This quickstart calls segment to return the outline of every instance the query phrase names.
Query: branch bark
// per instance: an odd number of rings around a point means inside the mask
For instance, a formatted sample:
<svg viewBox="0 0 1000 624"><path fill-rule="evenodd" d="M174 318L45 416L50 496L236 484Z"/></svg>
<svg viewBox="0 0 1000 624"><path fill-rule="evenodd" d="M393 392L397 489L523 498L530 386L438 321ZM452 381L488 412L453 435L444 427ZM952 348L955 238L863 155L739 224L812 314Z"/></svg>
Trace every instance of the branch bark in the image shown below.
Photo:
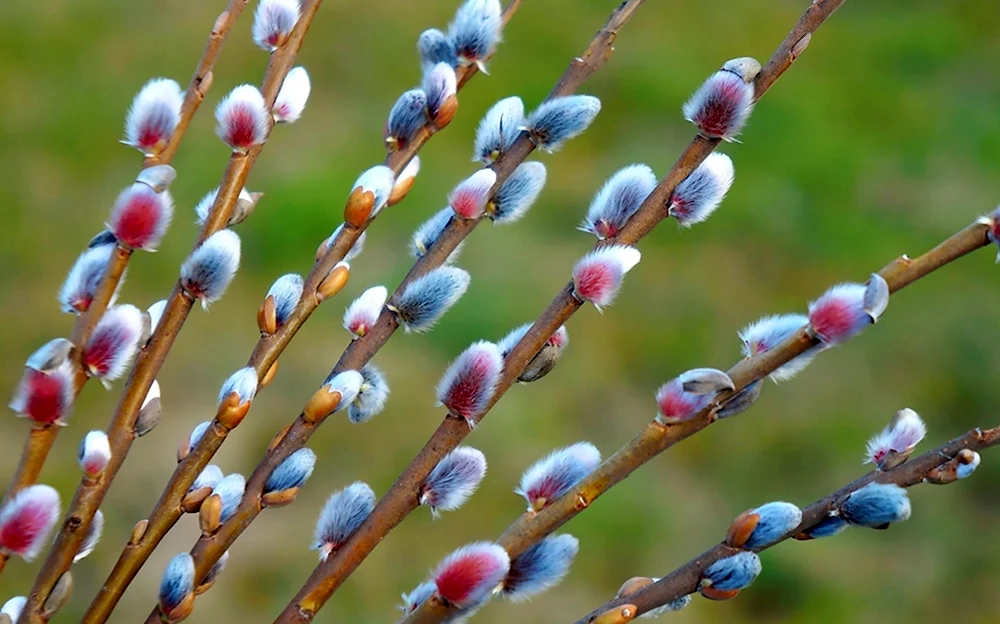
<svg viewBox="0 0 1000 624"><path fill-rule="evenodd" d="M148 518L148 525L139 541L126 543L115 567L90 606L82 621L89 624L106 621L127 587L163 538L172 528L183 514L179 503L202 470L208 465L231 431L216 418L198 443L178 465ZM315 294L320 284L336 264L344 259L357 240L376 217L372 217L362 228L354 228L346 224L322 258L314 266L304 281L303 296L288 320L273 334L261 335L246 365L253 368L261 381L297 332L321 303ZM412 141L407 142L406 148L387 155L384 164L398 176L421 148L439 130L429 121ZM458 89L462 88L477 72L476 66L458 68ZM513 0L503 10L503 25L507 24L520 5L520 0Z"/></svg>
<svg viewBox="0 0 1000 624"><path fill-rule="evenodd" d="M20 619L20 624L37 624L48 621L41 614L41 607L59 578L71 565L92 519L123 462L135 438L134 424L141 405L190 311L194 301L182 290L179 280L170 296L158 326L146 347L139 352L107 431L111 448L111 459L101 477L95 480L82 479L59 531L54 544L35 581ZM220 185L216 200L207 217L194 248L228 223L239 194L253 165L263 148L263 143L245 152L232 154ZM321 0L306 0L301 7L300 18L285 44L271 55L260 90L269 108L273 105L284 79L292 65ZM199 83L199 89L207 83L204 78Z"/></svg>
<svg viewBox="0 0 1000 624"><path fill-rule="evenodd" d="M952 459L962 450L979 451L1000 444L1000 426L985 430L975 429L939 447L914 458L891 470L883 472L877 470L870 472L844 487L803 509L803 519L799 526L785 535L777 542L757 551L772 547L818 524L853 492L872 482L896 485L907 488L921 483L931 470ZM636 605L639 615L696 591L704 570L718 560L739 553L739 549L720 543L699 555L653 584L635 593L609 601L578 621L577 624L593 624L598 616L610 608L624 604Z"/></svg>

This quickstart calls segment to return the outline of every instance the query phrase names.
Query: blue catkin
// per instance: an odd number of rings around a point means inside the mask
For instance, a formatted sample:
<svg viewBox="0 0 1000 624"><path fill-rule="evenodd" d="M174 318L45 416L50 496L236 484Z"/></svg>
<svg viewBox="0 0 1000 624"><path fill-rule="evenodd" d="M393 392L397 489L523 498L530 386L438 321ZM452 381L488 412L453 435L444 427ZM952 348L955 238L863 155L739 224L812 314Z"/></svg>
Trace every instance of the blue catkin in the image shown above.
<svg viewBox="0 0 1000 624"><path fill-rule="evenodd" d="M491 217L494 222L502 224L511 223L524 216L540 194L546 182L546 170L545 165L539 162L531 161L518 166L506 181L499 188L492 200L495 208Z"/></svg>
<svg viewBox="0 0 1000 624"><path fill-rule="evenodd" d="M478 125L475 138L473 160L489 164L507 150L521 133L521 129L524 124L524 106L520 98L516 96L511 96L498 101L486 113Z"/></svg>
<svg viewBox="0 0 1000 624"><path fill-rule="evenodd" d="M749 549L758 549L773 544L790 531L794 529L801 523L802 517L801 510L795 505L785 502L771 502L756 509L755 513L759 515L759 520L757 525L746 542L745 547Z"/></svg>
<svg viewBox="0 0 1000 624"><path fill-rule="evenodd" d="M299 302L303 289L303 279L300 275L292 273L279 277L270 288L268 295L273 296L275 301L275 316L278 327L282 326L289 318Z"/></svg>
<svg viewBox="0 0 1000 624"><path fill-rule="evenodd" d="M415 89L403 93L396 102L390 112L386 127L386 136L395 139L399 147L404 146L427 121L426 107L428 98L422 89Z"/></svg>
<svg viewBox="0 0 1000 624"><path fill-rule="evenodd" d="M905 489L893 484L870 483L851 494L840 507L840 515L844 520L853 525L871 527L877 527L887 524L904 521L909 518L911 511L910 503Z"/></svg>
<svg viewBox="0 0 1000 624"><path fill-rule="evenodd" d="M455 46L458 56L469 62L481 61L491 53L500 39L501 22L501 9L499 0L467 0L457 11L448 33Z"/></svg>
<svg viewBox="0 0 1000 624"><path fill-rule="evenodd" d="M425 71L440 63L448 63L453 69L459 65L454 41L438 29L427 29L419 36L417 46L422 65Z"/></svg>
<svg viewBox="0 0 1000 624"><path fill-rule="evenodd" d="M159 601L163 611L170 611L182 602L188 594L194 590L194 577L195 571L193 559L190 554L185 552L177 555L169 562L162 577L159 592Z"/></svg>
<svg viewBox="0 0 1000 624"><path fill-rule="evenodd" d="M411 237L410 250L415 259L423 257L440 236L455 215L454 210L449 206L440 210L420 225ZM445 262L450 263L456 259L464 244L464 240L451 252Z"/></svg>
<svg viewBox="0 0 1000 624"><path fill-rule="evenodd" d="M214 489L217 484L222 480L224 476L221 470L217 465L209 464L202 471L188 490L191 491L204 487L209 487Z"/></svg>
<svg viewBox="0 0 1000 624"><path fill-rule="evenodd" d="M257 392L258 384L257 373L253 367L246 367L234 373L224 382L220 389L218 400L220 405L230 394L235 392L239 398L240 404L242 404L252 400ZM198 436L199 440L207 428L207 423L198 426L206 425L205 429L201 430ZM195 442L192 440L191 445L194 446ZM192 439L196 434L192 432Z"/></svg>
<svg viewBox="0 0 1000 624"><path fill-rule="evenodd" d="M349 407L348 414L349 420L355 424L367 422L383 410L387 401L390 390L384 375L381 370L371 364L367 364L361 371L363 379L361 389Z"/></svg>
<svg viewBox="0 0 1000 624"><path fill-rule="evenodd" d="M640 616L642 618L655 618L668 613L680 611L688 606L692 600L692 596L690 594L681 597L651 610Z"/></svg>
<svg viewBox="0 0 1000 624"><path fill-rule="evenodd" d="M221 298L237 271L240 259L240 238L228 228L217 232L204 241L181 266L181 282L185 289L196 297L201 298L204 306Z"/></svg>
<svg viewBox="0 0 1000 624"><path fill-rule="evenodd" d="M264 489L265 493L281 491L301 487L312 474L316 460L316 455L311 449L302 448L287 457L271 474L266 481Z"/></svg>
<svg viewBox="0 0 1000 624"><path fill-rule="evenodd" d="M467 447L460 447L446 456L437 464L424 483L421 503L430 505L433 512L457 510L475 492L485 475L487 465L484 455L478 450Z"/></svg>
<svg viewBox="0 0 1000 624"><path fill-rule="evenodd" d="M550 152L557 151L564 142L577 136L587 129L601 109L601 101L596 97L584 95L573 95L553 98L542 103L525 121L531 138L540 149Z"/></svg>
<svg viewBox="0 0 1000 624"><path fill-rule="evenodd" d="M458 300L468 288L470 277L466 271L451 266L442 266L413 281L402 294L394 307L398 317L408 332L413 331L420 332L429 330Z"/></svg>
<svg viewBox="0 0 1000 624"><path fill-rule="evenodd" d="M600 462L600 453L594 445L586 442L580 442L568 447L554 451L528 468L523 475L519 487L515 492L525 497L530 506L535 504L534 496L540 496L550 502L564 495L587 476Z"/></svg>
<svg viewBox="0 0 1000 624"><path fill-rule="evenodd" d="M242 499L246 484L245 479L241 474L233 473L223 478L214 488L213 493L219 495L221 502L221 513L220 518L221 522L227 521L236 511Z"/></svg>
<svg viewBox="0 0 1000 624"><path fill-rule="evenodd" d="M327 544L342 545L366 519L373 509L375 502L375 494L368 485L362 482L356 482L334 494L328 499L321 512L315 528L313 549L321 549Z"/></svg>
<svg viewBox="0 0 1000 624"><path fill-rule="evenodd" d="M838 516L828 516L815 525L803 531L806 536L813 539L835 536L850 526L845 520Z"/></svg>
<svg viewBox="0 0 1000 624"><path fill-rule="evenodd" d="M616 235L626 224L657 185L657 179L651 168L643 164L634 164L621 169L609 178L595 196L579 229L592 233L602 239Z"/></svg>
<svg viewBox="0 0 1000 624"><path fill-rule="evenodd" d="M737 554L717 561L707 568L702 577L708 580L712 588L724 591L742 590L747 587L754 581L761 571L761 561L755 552L742 552Z"/></svg>
<svg viewBox="0 0 1000 624"><path fill-rule="evenodd" d="M548 537L531 547L511 562L510 570L504 582L502 592L505 597L514 601L526 600L555 586L566 576L578 551L579 541L571 535L558 535Z"/></svg>

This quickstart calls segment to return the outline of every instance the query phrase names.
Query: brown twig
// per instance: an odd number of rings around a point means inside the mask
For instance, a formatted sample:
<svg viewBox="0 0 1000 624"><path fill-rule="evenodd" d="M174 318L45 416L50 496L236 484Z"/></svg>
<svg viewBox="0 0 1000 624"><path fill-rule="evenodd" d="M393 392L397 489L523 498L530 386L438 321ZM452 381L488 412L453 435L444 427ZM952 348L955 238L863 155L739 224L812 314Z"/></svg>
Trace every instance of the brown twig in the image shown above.
<svg viewBox="0 0 1000 624"><path fill-rule="evenodd" d="M606 460L570 492L546 505L542 510L524 512L495 542L505 548L512 560L590 506L595 500L647 462L678 443L716 422L715 412L734 398L739 391L769 375L786 363L818 344L806 328L773 349L739 362L728 371L737 389L720 395L715 403L687 422L665 426L654 420L622 448ZM889 284L890 292L895 292L941 267L988 244L985 225L977 223L962 230L928 252L914 259L902 256L878 272ZM439 622L458 611L433 595L418 609L403 621L407 624Z"/></svg>
<svg viewBox="0 0 1000 624"><path fill-rule="evenodd" d="M963 450L978 451L1000 444L1000 426L985 430L975 429L937 448L910 459L901 465L885 472L877 470L870 472L844 487L803 509L801 524L777 541L756 551L764 550L818 525L852 493L872 482L909 487L922 483L929 472L954 458ZM701 554L655 583L635 593L609 601L578 621L577 624L594 624L596 617L608 609L626 603L635 605L640 615L679 598L697 591L699 582L707 567L719 560L738 553L739 549L721 543Z"/></svg>
<svg viewBox="0 0 1000 624"><path fill-rule="evenodd" d="M391 530L418 506L418 489L431 471L446 454L456 448L469 433L467 422L448 414L419 453L380 501L366 521L340 549L317 567L298 594L277 619L280 623L308 622L350 574ZM667 217L668 200L678 184L692 172L717 145L719 141L698 136L689 145L668 173L618 235L597 245L634 244ZM519 374L545 343L582 305L572 294L573 287L570 281L505 358L504 370L492 398L477 421L481 420L516 380ZM761 72L755 84L755 99L759 99L782 73L793 63L808 38L845 0L817 0L806 11ZM515 142L514 148L498 161L499 166L507 156L513 156L517 146ZM288 442L295 445L288 435L279 447ZM440 243L440 239L429 251L434 252ZM579 66L574 71L585 72ZM592 60L604 57L596 55ZM451 252L447 249L443 258Z"/></svg>
<svg viewBox="0 0 1000 624"><path fill-rule="evenodd" d="M193 305L193 299L183 290L178 280L170 296L160 321L147 346L139 352L107 431L111 448L111 459L101 477L95 480L82 479L51 551L36 579L19 622L23 624L34 624L46 621L39 610L63 572L69 568L89 525L136 437L134 427L140 407ZM263 143L245 152L234 152L229 161L214 204L205 221L196 243L195 248L212 234L224 228L228 222L247 177L262 148ZM321 0L307 0L302 5L300 18L285 44L271 55L260 89L269 108L273 105L283 81L292 65Z"/></svg>
<svg viewBox="0 0 1000 624"><path fill-rule="evenodd" d="M148 525L138 541L131 541L125 546L115 567L90 606L82 621L86 623L105 621L121 597L125 589L162 539L183 514L180 503L187 491L224 442L231 430L214 418L212 425L199 442L178 465L148 519ZM311 295L303 296L288 320L273 334L262 335L246 364L257 372L259 381L265 376L301 327L305 323L321 302L315 295L320 284L334 266L339 263L375 218L371 217L361 228L345 226L321 259L316 263L304 282L303 292ZM397 175L405 168L422 147L440 128L429 121L403 149L389 153L383 163ZM458 68L458 89L462 88L477 71L475 66ZM520 5L520 0L513 0L503 10L503 25L507 24Z"/></svg>
<svg viewBox="0 0 1000 624"><path fill-rule="evenodd" d="M204 51L186 92L178 122L167 144L159 154L148 156L143 160L142 169L161 164L169 164L176 153L191 121L211 85L214 65L223 44L230 30L250 0L230 0L226 9L217 19L210 34ZM132 251L117 245L87 311L77 317L71 339L76 354L82 354L82 348L109 304L127 267ZM7 499L22 488L35 483L60 429L57 425L33 425L22 451L22 455L11 483L5 495ZM74 398L78 395L89 378L78 365L76 372ZM6 554L0 554L0 573L7 558Z"/></svg>

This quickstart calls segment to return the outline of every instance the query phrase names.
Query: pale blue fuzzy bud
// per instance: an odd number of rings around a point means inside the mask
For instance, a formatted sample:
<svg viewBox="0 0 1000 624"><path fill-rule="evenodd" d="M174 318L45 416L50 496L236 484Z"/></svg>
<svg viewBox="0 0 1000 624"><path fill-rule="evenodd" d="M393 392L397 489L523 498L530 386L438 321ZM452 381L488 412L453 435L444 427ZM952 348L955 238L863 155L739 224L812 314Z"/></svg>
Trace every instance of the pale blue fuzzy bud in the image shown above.
<svg viewBox="0 0 1000 624"><path fill-rule="evenodd" d="M167 613L176 608L194 589L194 583L195 567L193 559L190 554L185 552L177 555L169 562L162 577L159 592L159 604L162 612Z"/></svg>
<svg viewBox="0 0 1000 624"><path fill-rule="evenodd" d="M815 539L834 536L842 532L850 526L845 520L838 516L832 515L825 518L815 525L803 531L804 535L811 539Z"/></svg>
<svg viewBox="0 0 1000 624"><path fill-rule="evenodd" d="M392 151L404 148L421 128L428 122L427 109L427 96L422 89L414 89L404 93L397 99L388 116L384 133L384 138L387 146Z"/></svg>
<svg viewBox="0 0 1000 624"><path fill-rule="evenodd" d="M230 555L228 550L223 553L223 554L215 563L206 575L199 588L207 586L216 580L225 568L227 564Z"/></svg>
<svg viewBox="0 0 1000 624"><path fill-rule="evenodd" d="M757 524L743 547L756 550L771 545L798 526L802 520L802 511L793 504L785 502L770 502L752 511L760 517Z"/></svg>
<svg viewBox="0 0 1000 624"><path fill-rule="evenodd" d="M246 482L244 477L238 473L233 473L220 480L213 490L213 495L219 495L221 502L221 509L220 522L226 522L235 513L242 499L245 490Z"/></svg>
<svg viewBox="0 0 1000 624"><path fill-rule="evenodd" d="M420 490L420 505L427 505L435 516L441 511L452 511L461 507L478 488L486 473L487 463L484 454L475 448L461 446L457 448L442 459L428 476Z"/></svg>
<svg viewBox="0 0 1000 624"><path fill-rule="evenodd" d="M453 21L449 26L448 36L454 43L459 64L464 65L477 64L482 71L484 61L492 54L501 39L502 18L501 16L502 8L499 0L466 0L458 10Z"/></svg>
<svg viewBox="0 0 1000 624"><path fill-rule="evenodd" d="M761 354L774 348L794 333L808 325L809 321L805 315L797 314L783 314L763 317L757 321L747 326L738 333L743 345L743 353L748 358ZM810 364L822 348L814 347L783 365L770 374L770 379L776 383L790 379L800 372Z"/></svg>
<svg viewBox="0 0 1000 624"><path fill-rule="evenodd" d="M83 559L93 552L102 537L104 526L104 514L99 510L97 510L89 525L83 540L76 554L73 559L74 564Z"/></svg>
<svg viewBox="0 0 1000 624"><path fill-rule="evenodd" d="M538 148L551 153L557 150L567 141L583 133L591 124L601 109L601 103L598 98L586 95L571 95L552 98L545 101L527 118L525 125L530 137Z"/></svg>
<svg viewBox="0 0 1000 624"><path fill-rule="evenodd" d="M524 106L520 97L512 96L499 101L490 108L478 125L475 139L473 161L480 161L486 164L491 164L505 151L511 146L520 133L524 122Z"/></svg>
<svg viewBox="0 0 1000 624"><path fill-rule="evenodd" d="M458 60L454 42L446 35L438 29L427 29L419 36L417 46L422 66L426 69L440 63L446 63L453 68L458 67Z"/></svg>
<svg viewBox="0 0 1000 624"><path fill-rule="evenodd" d="M349 407L348 416L351 422L357 424L363 423L368 421L378 414L382 412L388 399L390 391L387 381L381 370L369 363L362 368L361 373L363 379L359 391Z"/></svg>
<svg viewBox="0 0 1000 624"><path fill-rule="evenodd" d="M292 273L281 276L276 280L268 291L267 296L273 296L275 303L275 316L277 327L281 327L288 319L300 301L303 289L303 279L300 275Z"/></svg>
<svg viewBox="0 0 1000 624"><path fill-rule="evenodd" d="M256 371L253 367L245 367L232 374L222 385L220 389L218 400L220 406L230 394L236 393L238 397L240 406L241 405L252 401L258 389L258 379Z"/></svg>
<svg viewBox="0 0 1000 624"><path fill-rule="evenodd" d="M761 563L758 554L746 551L717 561L708 567L704 572L701 583L717 590L726 591L742 590L752 584L761 571Z"/></svg>
<svg viewBox="0 0 1000 624"><path fill-rule="evenodd" d="M420 225L411 237L410 248L412 255L417 258L423 257L440 236L451 221L455 214L454 210L449 206L440 210ZM464 245L464 240L448 256L446 263L454 262Z"/></svg>
<svg viewBox="0 0 1000 624"><path fill-rule="evenodd" d="M74 314L81 314L88 309L101 282L105 270L115 249L115 243L93 246L83 252L74 264L60 290L58 298L62 310L67 313ZM112 305L124 280L124 274L111 300Z"/></svg>
<svg viewBox="0 0 1000 624"><path fill-rule="evenodd" d="M201 472L189 489L188 492L205 487L209 487L214 489L224 477L222 470L216 465L209 463Z"/></svg>
<svg viewBox="0 0 1000 624"><path fill-rule="evenodd" d="M280 491L301 487L312 474L316 460L316 455L311 449L303 448L294 452L278 465L267 479L264 488L264 493Z"/></svg>
<svg viewBox="0 0 1000 624"><path fill-rule="evenodd" d="M431 596L436 592L436 585L434 581L425 581L408 593L403 593L401 597L403 604L399 607L402 612L407 615L413 612L417 609Z"/></svg>
<svg viewBox="0 0 1000 624"><path fill-rule="evenodd" d="M362 482L355 482L330 497L324 506L316 524L312 549L320 551L320 561L324 560L333 552L340 548L367 518L374 508L375 502L375 494L369 486Z"/></svg>
<svg viewBox="0 0 1000 624"><path fill-rule="evenodd" d="M977 452L972 452L971 462L967 463L959 463L956 468L956 472L957 478L962 479L971 475L978 467L981 462L981 456Z"/></svg>
<svg viewBox="0 0 1000 624"><path fill-rule="evenodd" d="M210 236L183 262L181 269L181 283L186 292L195 298L200 299L204 308L222 297L235 275L240 263L240 238L234 231L223 229Z"/></svg>
<svg viewBox="0 0 1000 624"><path fill-rule="evenodd" d="M27 596L16 596L6 601L0 608L0 614L8 615L13 622L17 622L27 601Z"/></svg>
<svg viewBox="0 0 1000 624"><path fill-rule="evenodd" d="M665 614L679 611L687 607L691 603L692 595L688 594L649 611L639 616L640 619L653 619ZM653 578L654 582L660 580Z"/></svg>
<svg viewBox="0 0 1000 624"><path fill-rule="evenodd" d="M894 484L870 483L851 494L841 505L839 509L839 516L852 525L871 527L879 527L888 524L907 520L911 514L911 507L906 490Z"/></svg>
<svg viewBox="0 0 1000 624"><path fill-rule="evenodd" d="M525 215L539 196L546 182L546 170L545 165L539 162L531 161L519 165L508 179L504 181L492 199L493 209L487 213L494 223L503 224L515 222Z"/></svg>
<svg viewBox="0 0 1000 624"><path fill-rule="evenodd" d="M390 307L397 315L407 332L427 332L465 293L471 280L469 273L456 267L441 266L412 281L403 292L395 305Z"/></svg>
<svg viewBox="0 0 1000 624"><path fill-rule="evenodd" d="M607 180L595 196L579 229L593 234L602 240L616 236L657 185L657 179L652 169L643 164L634 164L620 170Z"/></svg>
<svg viewBox="0 0 1000 624"><path fill-rule="evenodd" d="M360 188L365 192L371 192L374 197L374 204L371 215L375 215L387 204L395 182L395 175L391 169L383 165L377 165L363 172L356 181L352 189Z"/></svg>
<svg viewBox="0 0 1000 624"><path fill-rule="evenodd" d="M530 509L537 511L568 492L598 466L601 460L600 451L593 445L586 442L580 442L567 447L554 451L528 468L522 476L519 487L514 491L526 499Z"/></svg>
<svg viewBox="0 0 1000 624"><path fill-rule="evenodd" d="M734 168L731 160L727 155L717 152L711 152L695 170L676 187L668 203L668 214L676 219L682 227L689 227L707 220L724 199L734 180Z"/></svg>
<svg viewBox="0 0 1000 624"><path fill-rule="evenodd" d="M524 601L542 593L559 584L568 573L571 565L578 551L579 545L577 538L567 534L550 536L539 542L511 561L510 569L503 583L501 591L506 598L516 602Z"/></svg>
<svg viewBox="0 0 1000 624"><path fill-rule="evenodd" d="M337 406L336 411L340 411L348 407L356 398L359 393L364 380L363 374L355 370L341 371L343 372L332 371L324 383L330 392L335 392L339 394L341 398Z"/></svg>
<svg viewBox="0 0 1000 624"><path fill-rule="evenodd" d="M188 444L189 448L194 448L211 425L211 421L203 421L194 427L189 435L189 439Z"/></svg>
<svg viewBox="0 0 1000 624"><path fill-rule="evenodd" d="M457 78L454 70L450 64L443 62L430 67L425 73L422 82L422 89L426 96L428 111L433 119L437 120L442 107L450 97L455 95L457 91Z"/></svg>

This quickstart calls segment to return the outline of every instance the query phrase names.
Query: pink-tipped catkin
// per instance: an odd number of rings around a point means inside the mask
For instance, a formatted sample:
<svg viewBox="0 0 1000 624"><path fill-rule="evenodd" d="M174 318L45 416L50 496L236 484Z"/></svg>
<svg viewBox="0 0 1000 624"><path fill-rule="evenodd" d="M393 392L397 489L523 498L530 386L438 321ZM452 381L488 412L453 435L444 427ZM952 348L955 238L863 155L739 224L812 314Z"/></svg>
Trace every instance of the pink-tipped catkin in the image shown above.
<svg viewBox="0 0 1000 624"><path fill-rule="evenodd" d="M279 92L272 110L272 114L276 122L287 123L293 123L299 119L307 103L311 89L311 84L307 71L302 67L295 67L289 71Z"/></svg>
<svg viewBox="0 0 1000 624"><path fill-rule="evenodd" d="M897 413L890 422L881 432L870 439L866 446L866 452L865 463L873 463L880 468L888 468L885 463L891 452L903 459L908 456L925 436L927 431L925 423L917 413L911 409L905 407Z"/></svg>
<svg viewBox="0 0 1000 624"><path fill-rule="evenodd" d="M451 413L465 419L471 426L475 424L475 419L486 406L491 398L503 367L503 358L497 345L486 341L481 341L472 344L451 364L439 383L437 389L437 399L439 404L447 407Z"/></svg>
<svg viewBox="0 0 1000 624"><path fill-rule="evenodd" d="M67 364L47 372L26 368L18 389L10 403L11 409L38 424L64 424L74 399L73 373L70 365Z"/></svg>
<svg viewBox="0 0 1000 624"><path fill-rule="evenodd" d="M701 394L685 391L680 378L675 378L659 388L656 394L656 399L658 410L657 420L665 424L683 422L692 418L712 403L714 397L710 394Z"/></svg>
<svg viewBox="0 0 1000 624"><path fill-rule="evenodd" d="M434 571L433 578L439 596L450 604L460 609L474 605L488 596L506 576L510 566L509 556L503 548L496 544L485 542L477 542L459 548L443 560Z"/></svg>
<svg viewBox="0 0 1000 624"><path fill-rule="evenodd" d="M17 492L0 510L0 552L19 556L30 562L39 554L60 514L60 499L56 490L46 485L32 485Z"/></svg>
<svg viewBox="0 0 1000 624"><path fill-rule="evenodd" d="M256 9L252 31L254 42L261 48L267 51L272 52L282 45L287 38L299 18L300 8L298 0L261 0Z"/></svg>
<svg viewBox="0 0 1000 624"><path fill-rule="evenodd" d="M496 173L490 169L481 169L455 187L448 198L449 204L457 216L463 219L475 219L481 217L484 213L489 196L489 192L496 181Z"/></svg>
<svg viewBox="0 0 1000 624"><path fill-rule="evenodd" d="M86 434L80 445L78 453L78 462L84 474L91 479L98 477L104 470L111 458L111 451L107 435L102 430L93 430Z"/></svg>
<svg viewBox="0 0 1000 624"><path fill-rule="evenodd" d="M374 286L363 293L346 309L343 321L343 327L356 337L364 336L374 325L383 307L388 296L387 289L383 286Z"/></svg>
<svg viewBox="0 0 1000 624"><path fill-rule="evenodd" d="M121 244L132 249L155 251L167 231L173 216L173 201L168 191L158 193L146 184L136 182L119 195L112 210L107 226Z"/></svg>
<svg viewBox="0 0 1000 624"><path fill-rule="evenodd" d="M848 340L873 323L872 317L865 311L864 301L866 286L859 284L844 283L832 287L818 299L809 304L808 315L810 326L817 337L825 343L833 345Z"/></svg>
<svg viewBox="0 0 1000 624"><path fill-rule="evenodd" d="M245 84L234 88L216 107L217 135L235 151L244 151L265 141L270 128L269 123L270 114L267 109L264 99L257 87Z"/></svg>
<svg viewBox="0 0 1000 624"><path fill-rule="evenodd" d="M626 273L640 261L641 255L637 249L628 246L612 245L590 253L577 263L573 271L574 294L579 300L592 303L599 309L612 303L617 295Z"/></svg>
<svg viewBox="0 0 1000 624"><path fill-rule="evenodd" d="M761 68L760 63L750 58L742 58L729 61L718 71L711 75L683 106L684 118L693 123L702 135L727 141L733 141L743 128L751 113L754 101L754 89L753 82Z"/></svg>
<svg viewBox="0 0 1000 624"><path fill-rule="evenodd" d="M87 373L105 382L113 381L125 373L135 354L143 331L143 313L133 305L119 305L107 310L96 326L83 350L82 362Z"/></svg>
<svg viewBox="0 0 1000 624"><path fill-rule="evenodd" d="M146 84L135 98L128 112L125 127L125 138L122 142L135 148L148 155L156 154L168 143L179 121L184 95L179 84L172 79L153 79Z"/></svg>

